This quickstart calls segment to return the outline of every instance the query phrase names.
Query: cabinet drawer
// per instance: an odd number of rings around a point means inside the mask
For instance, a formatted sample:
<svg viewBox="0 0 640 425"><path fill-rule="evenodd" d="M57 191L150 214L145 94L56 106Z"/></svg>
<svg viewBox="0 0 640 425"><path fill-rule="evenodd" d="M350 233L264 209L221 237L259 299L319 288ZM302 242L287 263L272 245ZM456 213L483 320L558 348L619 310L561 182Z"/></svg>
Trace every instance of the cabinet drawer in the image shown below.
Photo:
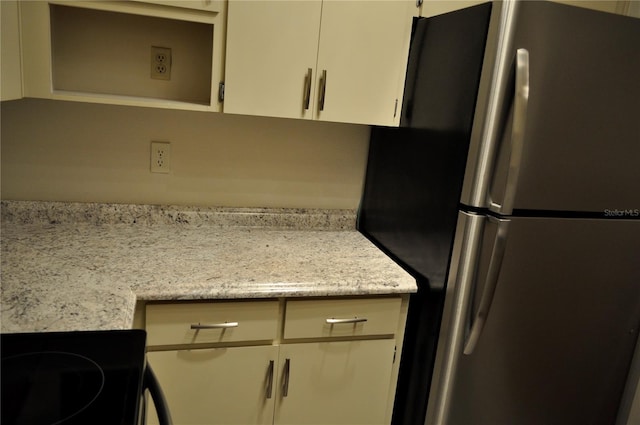
<svg viewBox="0 0 640 425"><path fill-rule="evenodd" d="M268 301L196 303L162 304L149 304L146 308L146 319L147 345L162 345L228 342L254 340L268 340L276 338L279 306L279 301Z"/></svg>
<svg viewBox="0 0 640 425"><path fill-rule="evenodd" d="M288 301L286 305L286 314L284 339L327 337L396 334L400 314L401 298L397 297L387 298L351 299L335 300L310 300Z"/></svg>

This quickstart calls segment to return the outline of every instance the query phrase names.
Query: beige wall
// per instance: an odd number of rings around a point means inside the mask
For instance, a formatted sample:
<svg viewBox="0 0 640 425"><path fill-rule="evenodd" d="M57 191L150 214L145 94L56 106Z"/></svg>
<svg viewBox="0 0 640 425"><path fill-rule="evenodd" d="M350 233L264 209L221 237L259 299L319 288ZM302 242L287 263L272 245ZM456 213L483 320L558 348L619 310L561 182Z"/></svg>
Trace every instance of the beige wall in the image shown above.
<svg viewBox="0 0 640 425"><path fill-rule="evenodd" d="M361 194L368 145L369 127L365 126L221 114L29 99L1 103L1 199L161 204L253 207L356 208ZM171 141L171 173L167 175L149 172L151 140Z"/></svg>
<svg viewBox="0 0 640 425"><path fill-rule="evenodd" d="M551 0L551 1L613 13L622 14L628 14L631 16L637 16L632 9L637 9L640 0ZM485 2L487 0L425 0L422 5L420 11L420 16L428 17L474 5Z"/></svg>
<svg viewBox="0 0 640 425"><path fill-rule="evenodd" d="M577 6L603 11L611 13L624 14L628 13L629 6L631 2L628 0L553 0L560 3L564 3ZM639 0L632 0L637 1Z"/></svg>

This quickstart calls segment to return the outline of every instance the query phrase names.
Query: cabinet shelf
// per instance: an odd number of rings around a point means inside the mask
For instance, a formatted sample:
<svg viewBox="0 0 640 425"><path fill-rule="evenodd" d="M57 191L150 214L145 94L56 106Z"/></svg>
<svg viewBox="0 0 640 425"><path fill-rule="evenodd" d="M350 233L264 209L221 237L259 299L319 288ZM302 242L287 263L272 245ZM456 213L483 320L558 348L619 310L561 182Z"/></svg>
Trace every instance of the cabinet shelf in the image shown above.
<svg viewBox="0 0 640 425"><path fill-rule="evenodd" d="M56 100L71 101L77 101L91 103L147 107L173 109L182 110L211 111L211 107L209 103L199 103L149 97L141 97L100 93L93 93L76 91L58 90L51 91L51 98Z"/></svg>

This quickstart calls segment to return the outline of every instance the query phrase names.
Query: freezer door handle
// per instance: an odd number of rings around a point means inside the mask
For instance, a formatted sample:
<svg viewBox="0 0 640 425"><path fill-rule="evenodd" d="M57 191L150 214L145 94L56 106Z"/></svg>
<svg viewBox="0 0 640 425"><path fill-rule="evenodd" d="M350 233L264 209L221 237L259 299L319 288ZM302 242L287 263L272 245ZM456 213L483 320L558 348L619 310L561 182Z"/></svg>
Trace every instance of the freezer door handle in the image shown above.
<svg viewBox="0 0 640 425"><path fill-rule="evenodd" d="M501 204L494 201L489 190L489 209L497 214L508 215L512 214L519 174L522 154L524 143L524 136L526 125L529 95L529 52L525 49L521 48L516 51L515 72L515 84L513 113L511 135L511 146L503 200Z"/></svg>
<svg viewBox="0 0 640 425"><path fill-rule="evenodd" d="M505 252L508 231L510 220L490 217L491 221L497 222L497 230L484 286L476 314L471 325L471 329L468 335L463 352L466 356L472 354L478 342L484 328L493 300L498 281L500 271Z"/></svg>

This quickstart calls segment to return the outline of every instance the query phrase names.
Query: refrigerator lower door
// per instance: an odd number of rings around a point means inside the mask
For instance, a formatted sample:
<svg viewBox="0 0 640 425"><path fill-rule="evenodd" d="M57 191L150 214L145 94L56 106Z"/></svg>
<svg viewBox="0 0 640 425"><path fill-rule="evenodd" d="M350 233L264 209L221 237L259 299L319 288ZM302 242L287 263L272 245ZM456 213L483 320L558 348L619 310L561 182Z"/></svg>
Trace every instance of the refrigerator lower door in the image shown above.
<svg viewBox="0 0 640 425"><path fill-rule="evenodd" d="M592 424L615 423L640 325L640 220L620 220L537 218L512 218L500 220L460 213L465 235L457 236L448 291L436 363L436 369L428 406L427 423L448 424Z"/></svg>

